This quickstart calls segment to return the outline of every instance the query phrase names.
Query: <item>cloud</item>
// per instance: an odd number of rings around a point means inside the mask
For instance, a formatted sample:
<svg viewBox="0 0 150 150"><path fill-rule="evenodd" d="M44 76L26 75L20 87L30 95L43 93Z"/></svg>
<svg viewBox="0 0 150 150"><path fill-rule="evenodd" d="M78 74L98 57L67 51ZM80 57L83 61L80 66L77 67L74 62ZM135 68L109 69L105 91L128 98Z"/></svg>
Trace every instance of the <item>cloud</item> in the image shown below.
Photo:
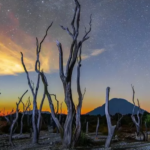
<svg viewBox="0 0 150 150"><path fill-rule="evenodd" d="M28 71L35 71L36 50L36 47L35 38L33 37L21 30L20 31L19 29L12 39L10 35L9 37L7 32L1 34L0 35L0 75L17 75L18 73L22 73L25 71L24 70L21 63L21 56L20 52L22 52L24 55L24 62ZM56 70L58 70L59 65L58 58L58 54L57 56L58 51L55 43L47 40L45 40L42 46L42 49L40 54L41 68L42 69L47 73L52 72Z"/></svg>
<svg viewBox="0 0 150 150"><path fill-rule="evenodd" d="M98 49L94 50L91 54L91 56L96 56L104 52L106 50L104 49Z"/></svg>
<svg viewBox="0 0 150 150"><path fill-rule="evenodd" d="M84 54L82 54L81 58L82 56L82 60L89 58L89 56Z"/></svg>
<svg viewBox="0 0 150 150"><path fill-rule="evenodd" d="M105 51L106 51L104 48L102 49L98 49L92 50L94 51L90 54L89 55L83 54L82 57L83 60L88 58L96 56L101 54Z"/></svg>
<svg viewBox="0 0 150 150"><path fill-rule="evenodd" d="M35 71L36 49L36 42L35 37L34 37L27 33L23 30L20 29L19 25L20 25L19 21L15 17L13 13L8 13L7 16L9 20L11 25L0 25L0 71L0 75L16 75L19 73L24 73L24 70L22 66L21 60L21 56L20 52L22 52L24 56L24 62L28 71L31 72L31 71ZM58 49L55 42L51 40L53 39L52 38L48 36L45 40L42 46L42 49L40 55L41 69L42 69L47 73L51 73L59 70L59 56ZM103 49L95 49L90 55L82 54L82 59L86 59L100 54L105 50ZM64 54L64 66L65 66L69 56L69 52L68 54L70 48L66 45L63 50Z"/></svg>

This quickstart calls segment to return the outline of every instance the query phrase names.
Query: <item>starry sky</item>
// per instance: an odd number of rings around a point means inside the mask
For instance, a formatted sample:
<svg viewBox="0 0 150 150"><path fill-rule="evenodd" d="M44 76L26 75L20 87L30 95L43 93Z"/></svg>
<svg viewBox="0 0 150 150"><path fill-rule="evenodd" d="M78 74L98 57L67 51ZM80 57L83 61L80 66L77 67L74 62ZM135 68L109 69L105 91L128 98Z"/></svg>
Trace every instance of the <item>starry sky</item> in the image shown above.
<svg viewBox="0 0 150 150"><path fill-rule="evenodd" d="M102 105L105 101L105 91L107 86L111 86L110 98L122 98L126 99L130 102L132 102L132 93L131 84L133 84L135 88L135 99L139 98L141 107L149 112L150 100L150 28L150 0L79 0L81 7L80 35L79 40L84 34L84 27L89 27L90 14L92 14L92 30L90 34L90 39L83 44L82 51L81 84L82 92L86 86L86 93L83 102L83 106L82 113L86 113L95 108ZM22 66L20 52L23 52L24 56L24 61L32 81L36 83L37 78L37 74L34 72L36 55L36 36L40 40L42 39L48 26L53 20L53 24L48 33L48 35L42 46L42 51L40 56L41 66L46 74L49 85L49 90L51 94L56 94L59 101L62 102L64 99L63 87L60 79L58 70L59 66L58 61L58 50L56 44L56 40L59 40L62 44L64 55L64 69L69 55L69 50L72 39L65 31L60 28L60 25L71 28L70 24L72 19L75 5L73 0L0 0L0 92L2 93L0 96L0 111L5 107L9 111L13 108L15 108L15 104L19 97L28 89L28 91L23 100L25 103L30 95L32 102L32 95L27 83L27 79ZM72 79L73 83L72 88L74 102L77 104L78 97L76 87L76 66L75 66ZM38 106L42 97L43 91L43 85L41 81L38 96ZM45 99L43 110L45 111L49 111L48 101ZM65 104L63 104L63 113L67 113ZM53 98L53 100L56 107L56 103Z"/></svg>

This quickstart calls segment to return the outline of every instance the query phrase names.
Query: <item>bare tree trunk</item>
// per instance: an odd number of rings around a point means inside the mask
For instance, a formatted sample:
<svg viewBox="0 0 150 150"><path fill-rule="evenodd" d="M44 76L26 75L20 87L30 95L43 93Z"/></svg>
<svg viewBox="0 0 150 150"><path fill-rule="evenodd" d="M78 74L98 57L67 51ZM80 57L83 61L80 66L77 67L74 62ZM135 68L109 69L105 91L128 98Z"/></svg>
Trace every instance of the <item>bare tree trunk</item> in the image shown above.
<svg viewBox="0 0 150 150"><path fill-rule="evenodd" d="M97 120L96 133L96 139L98 135L99 123L99 116Z"/></svg>
<svg viewBox="0 0 150 150"><path fill-rule="evenodd" d="M33 108L32 112L33 110L32 115L32 123L33 131L33 135L32 142L33 144L38 143L38 131L37 127L36 123L37 125L36 116L36 107L37 103L36 105L36 100L34 97L33 104Z"/></svg>
<svg viewBox="0 0 150 150"><path fill-rule="evenodd" d="M16 122L16 125L12 133L12 135L15 134L16 130L18 127L18 122Z"/></svg>
<svg viewBox="0 0 150 150"><path fill-rule="evenodd" d="M21 58L22 64L27 76L28 84L31 90L33 97L33 102L32 119L33 134L32 143L34 144L38 143L39 135L40 126L41 112L45 96L45 89L44 87L44 92L40 107L40 109L38 112L37 107L37 97L39 86L40 81L40 77L42 77L42 72L40 70L40 65L39 56L41 49L42 44L44 41L47 35L47 33L50 27L52 26L53 22L48 26L48 27L46 31L46 33L40 43L39 44L37 37L36 40L36 44L37 48L36 50L37 58L35 64L35 71L37 72L38 76L37 83L35 91L34 90L34 83L32 88L30 77L29 79L29 75L24 63L23 58L23 54L21 51L21 55L22 57ZM47 85L47 80L45 81L46 83ZM45 76L44 77L45 79Z"/></svg>
<svg viewBox="0 0 150 150"><path fill-rule="evenodd" d="M131 85L133 93L133 95L132 100L134 104L133 111L131 117L131 118L134 123L136 127L136 139L139 140L145 140L145 136L141 128L141 120L139 115L140 111L140 107L139 100L137 99L139 110L138 108L137 115L137 119L139 120L136 121L134 114L135 103L134 100L135 91L134 90L134 86Z"/></svg>
<svg viewBox="0 0 150 150"><path fill-rule="evenodd" d="M8 123L8 124L12 124L11 123L8 117L6 116L4 116L4 117Z"/></svg>
<svg viewBox="0 0 150 150"><path fill-rule="evenodd" d="M111 144L112 137L113 137L116 126L117 125L112 126L111 120L109 112L109 97L110 87L107 87L106 90L106 98L105 109L105 113L107 121L108 130L108 134L105 144L105 148L108 148Z"/></svg>
<svg viewBox="0 0 150 150"><path fill-rule="evenodd" d="M28 100L26 108L25 107L24 103L22 101L23 106L23 110L21 119L21 123L20 134L22 134L23 126L23 120L25 113L30 106L31 105L30 101L30 97L29 96L29 100Z"/></svg>
<svg viewBox="0 0 150 150"><path fill-rule="evenodd" d="M65 101L67 105L68 113L65 121L64 128L64 135L63 142L63 146L67 148L70 148L72 143L72 132L73 118L75 111L75 107L73 102L72 99L71 83L69 83L71 82L67 83L65 90L64 88L65 92L66 95L65 96Z"/></svg>
<svg viewBox="0 0 150 150"><path fill-rule="evenodd" d="M44 85L44 89L48 100L51 111L51 113L52 117L58 128L61 136L62 139L63 137L63 146L67 148L70 148L72 144L72 130L73 118L75 114L75 108L72 97L71 83L72 79L72 75L73 69L77 59L78 53L82 46L83 42L84 42L89 39L88 34L90 33L91 29L91 18L90 21L90 27L88 31L85 28L85 34L81 40L79 42L78 38L79 32L80 12L80 5L78 1L79 0L74 0L74 1L76 5L73 18L71 24L73 30L72 34L69 29L62 26L61 27L62 29L67 31L67 32L72 38L73 39L70 50L70 54L67 63L66 69L66 73L64 76L63 65L63 53L61 43L57 41L57 44L59 52L59 67L60 77L62 81L64 89L65 101L65 102L67 106L68 113L65 122L64 127L64 131L58 120L55 115L52 100L47 87L48 85L46 77L43 72L43 71L40 70L40 66L39 55L41 50L41 46L44 40L47 35L47 33L52 24L49 26L44 37L40 43L39 43L37 38L36 37L37 45L37 49L36 51L37 55L37 59L35 65L35 69L38 74L38 80L36 88L36 92L34 92L33 88L30 81L28 73L23 62L23 55L21 52L22 56L22 63L25 71L27 75L28 83L32 93L33 97L33 111L32 115L33 133L33 143L37 143L38 141L38 136L37 132L38 128L36 125L35 113L36 109L36 103L37 93L39 85L39 74L41 77ZM77 122L79 122L77 126L80 128L80 118L81 109L81 105L80 104L78 111L77 109L77 114L78 118ZM78 137L78 133L77 136L75 137Z"/></svg>
<svg viewBox="0 0 150 150"><path fill-rule="evenodd" d="M80 79L80 75L81 61L82 60L81 57L82 50L82 46L81 46L79 51L79 55L77 60L78 64L77 69L77 85L78 99L78 103L76 113L76 126L74 136L73 143L73 147L77 144L81 131L81 115L82 103L86 90L85 88L83 95L81 91Z"/></svg>
<svg viewBox="0 0 150 150"><path fill-rule="evenodd" d="M55 94L51 94L49 95L54 96L57 103L57 109L55 113L56 116L59 120L58 112L59 114L59 100L58 102L57 98ZM56 125L56 131L58 134L58 129ZM60 121L59 122L60 124Z"/></svg>
<svg viewBox="0 0 150 150"><path fill-rule="evenodd" d="M18 119L18 109L19 105L22 100L23 96L29 91L27 90L22 96L19 101L20 102L16 103L16 116L12 123L10 130L9 141L9 143L13 146L14 145L12 141L12 135L14 126L16 123Z"/></svg>
<svg viewBox="0 0 150 150"><path fill-rule="evenodd" d="M118 120L116 126L117 131L118 130L120 125L120 123L124 115L122 115L119 119L119 115L118 118Z"/></svg>
<svg viewBox="0 0 150 150"><path fill-rule="evenodd" d="M13 112L14 113L14 109L12 109L12 111L8 114L8 112L7 112L7 115L5 114L5 107L2 114L3 114L3 116L6 120L9 125L11 125L12 122L12 120L9 119L9 116L11 116ZM8 115L10 115L8 116Z"/></svg>
<svg viewBox="0 0 150 150"><path fill-rule="evenodd" d="M70 52L69 57L67 62L65 75L64 76L63 63L63 53L61 43L58 41L56 41L59 52L59 69L60 77L62 81L64 89L65 98L65 102L67 106L68 113L65 122L64 127L63 146L67 148L70 148L74 142L72 142L72 136L73 138L72 132L73 122L73 118L75 114L75 108L72 97L71 83L72 79L72 75L73 69L77 59L78 53L82 46L83 42L89 39L88 34L90 33L91 29L91 18L90 21L90 27L88 31L87 32L85 28L85 34L82 39L81 41L78 41L79 30L80 16L80 5L78 1L79 0L74 0L74 1L76 5L73 17L71 24L73 32L71 33L69 29L62 26L60 27L64 30L71 36L73 40L70 48ZM80 127L81 127L80 120L80 116L82 103L80 103L76 114L76 128L79 128L75 133L75 139L78 139L78 135L80 134ZM79 95L79 101L82 99ZM81 95L79 93L79 89L77 94Z"/></svg>
<svg viewBox="0 0 150 150"><path fill-rule="evenodd" d="M38 120L37 124L38 136L40 134L41 124L41 117L42 119L41 113L44 101L45 97L45 90L43 96L40 106L40 108L38 112Z"/></svg>
<svg viewBox="0 0 150 150"><path fill-rule="evenodd" d="M37 102L36 104L37 95L39 87L40 78L40 74L38 74L37 85L36 84L36 89L34 92L34 84L32 88L30 77L29 79L29 75L28 72L24 63L23 57L23 53L21 51L21 60L22 64L27 76L28 84L32 93L33 99L33 105L32 116L32 120L33 134L32 142L33 144L38 143L38 139L37 124L36 116Z"/></svg>
<svg viewBox="0 0 150 150"><path fill-rule="evenodd" d="M50 94L47 87L48 87L48 85L46 77L43 72L40 72L40 73L44 87L44 91L47 97L49 104L49 106L51 110L51 115L60 133L61 139L63 138L63 129L61 125L58 120L58 118L56 118L53 104Z"/></svg>

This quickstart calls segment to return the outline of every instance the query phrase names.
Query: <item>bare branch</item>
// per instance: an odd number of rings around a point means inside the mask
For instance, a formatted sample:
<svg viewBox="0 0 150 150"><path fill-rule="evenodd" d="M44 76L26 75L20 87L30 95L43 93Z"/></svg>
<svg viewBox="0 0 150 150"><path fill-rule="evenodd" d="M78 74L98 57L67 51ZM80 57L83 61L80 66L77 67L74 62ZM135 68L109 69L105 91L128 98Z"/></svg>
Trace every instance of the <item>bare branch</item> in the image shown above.
<svg viewBox="0 0 150 150"><path fill-rule="evenodd" d="M57 39L56 43L59 51L59 72L61 80L64 82L65 80L64 72L63 67L63 53L61 44Z"/></svg>
<svg viewBox="0 0 150 150"><path fill-rule="evenodd" d="M132 102L133 100L134 106L132 114L133 116L134 112L135 105L134 98L135 93L134 89L134 85L133 87L131 83L131 85L133 93Z"/></svg>
<svg viewBox="0 0 150 150"><path fill-rule="evenodd" d="M19 105L22 101L22 99L24 96L28 91L27 89L25 92L21 97L18 103L16 101L16 115L14 120L13 121L10 129L9 142L13 147L14 145L12 141L12 135L14 126L16 123L18 119L18 114L19 108L18 110Z"/></svg>
<svg viewBox="0 0 150 150"><path fill-rule="evenodd" d="M46 92L44 88L44 93L43 93L43 96L41 101L40 108L38 112L39 115L38 117L38 123L37 123L38 132L40 132L40 125L41 125L40 122L41 122L41 118L43 117L41 116L42 107L43 107L44 99L45 99ZM39 133L38 134L39 134Z"/></svg>
<svg viewBox="0 0 150 150"><path fill-rule="evenodd" d="M123 114L118 120L116 125L116 129L118 129L121 121L124 116Z"/></svg>
<svg viewBox="0 0 150 150"><path fill-rule="evenodd" d="M31 85L31 84L28 72L24 63L23 57L23 53L21 51L21 60L24 70L26 73L29 87L30 87L32 94L33 95L34 95L34 91Z"/></svg>
<svg viewBox="0 0 150 150"><path fill-rule="evenodd" d="M74 24L76 16L77 8L77 4L74 11L74 13L73 18L71 22L71 25L73 30L73 34L75 37L75 28Z"/></svg>
<svg viewBox="0 0 150 150"><path fill-rule="evenodd" d="M54 111L55 113L54 108L54 106L52 101L51 96L48 90L48 86L46 78L44 74L44 72L41 72L40 74L43 82L45 93L48 99L49 105L51 110L51 114L53 119L55 122L60 133L61 138L63 138L63 129L58 120L56 117Z"/></svg>
<svg viewBox="0 0 150 150"><path fill-rule="evenodd" d="M106 96L105 109L105 113L107 122L108 130L108 134L105 144L105 148L108 148L110 146L112 138L114 134L114 131L116 127L116 125L112 126L111 119L109 112L109 97L110 87L107 87L106 90Z"/></svg>
<svg viewBox="0 0 150 150"><path fill-rule="evenodd" d="M42 44L46 37L49 29L50 29L53 23L53 21L48 27L44 36L41 42L40 43L38 52L42 51L41 50L41 48Z"/></svg>
<svg viewBox="0 0 150 150"><path fill-rule="evenodd" d="M68 28L69 27L65 28L64 26L60 25L60 26L63 30L67 31L68 34L73 38L74 38L73 35Z"/></svg>
<svg viewBox="0 0 150 150"><path fill-rule="evenodd" d="M90 15L90 19L89 26L90 26L88 31L87 32L85 27L85 34L82 39L82 42L86 41L86 40L90 38L88 37L87 37L90 32L91 32L92 24L92 14Z"/></svg>
<svg viewBox="0 0 150 150"><path fill-rule="evenodd" d="M52 97L53 95L57 103L57 109L56 114L58 114L59 110L59 100L58 102L57 98L55 94L50 94Z"/></svg>
<svg viewBox="0 0 150 150"><path fill-rule="evenodd" d="M38 74L37 85L36 86L35 95L37 96L38 91L40 82L40 74Z"/></svg>

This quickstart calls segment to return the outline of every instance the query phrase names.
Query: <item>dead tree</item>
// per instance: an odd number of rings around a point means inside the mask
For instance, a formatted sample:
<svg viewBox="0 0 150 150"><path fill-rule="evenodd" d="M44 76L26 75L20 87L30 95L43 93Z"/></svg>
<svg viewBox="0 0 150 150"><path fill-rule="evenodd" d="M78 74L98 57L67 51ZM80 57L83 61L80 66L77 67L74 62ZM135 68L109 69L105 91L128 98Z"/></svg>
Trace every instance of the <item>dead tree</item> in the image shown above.
<svg viewBox="0 0 150 150"><path fill-rule="evenodd" d="M12 137L13 129L18 119L18 114L19 108L18 110L19 105L22 101L22 99L24 96L28 91L27 89L26 91L21 97L21 99L20 97L18 104L16 101L16 114L15 118L12 123L11 125L9 139L9 143L13 146L14 145L12 141Z"/></svg>
<svg viewBox="0 0 150 150"><path fill-rule="evenodd" d="M86 90L86 87L85 89L83 95L81 91L80 78L80 76L81 72L80 74L81 60L82 60L81 57L82 49L82 45L79 50L79 52L77 62L77 84L78 100L78 104L76 108L76 126L74 136L73 143L73 147L77 144L81 131L81 115L82 101L83 101Z"/></svg>
<svg viewBox="0 0 150 150"><path fill-rule="evenodd" d="M40 64L39 55L41 51L41 48L42 44L46 37L49 29L52 25L54 23L52 22L50 26L47 28L46 33L44 36L44 37L40 43L38 42L38 38L36 38L37 46L37 51L36 49L37 56L35 68L36 72L40 74L44 87L44 92L47 97L49 104L49 106L51 110L51 115L60 133L61 139L63 136L63 129L60 124L56 116L55 115L54 107L51 96L48 90L48 84L47 79L43 71L44 70L40 70Z"/></svg>
<svg viewBox="0 0 150 150"><path fill-rule="evenodd" d="M39 43L37 38L36 37L37 46L36 55L37 53L37 58L35 66L35 69L38 74L38 78L40 75L44 86L44 91L48 99L49 105L51 110L51 114L54 121L56 125L59 130L61 137L63 140L63 146L67 148L72 146L72 125L73 119L75 112L75 108L72 97L71 82L72 84L72 72L78 56L78 53L80 53L83 42L89 39L88 34L90 33L91 29L91 16L90 19L90 27L88 31L85 28L85 34L81 40L79 42L78 38L79 32L80 12L80 5L78 1L74 0L76 5L76 6L72 22L71 23L71 27L72 25L73 32L71 33L69 29L62 26L61 27L68 32L71 37L72 37L73 41L71 45L69 58L67 63L65 76L64 74L63 67L63 53L61 44L58 40L57 43L56 41L59 52L59 69L60 77L62 81L64 89L65 97L65 102L67 106L68 112L64 126L64 131L58 120L55 116L54 109L54 108L50 94L48 90L48 83L45 75L43 71L41 69L40 71L40 66L39 55L41 50L41 46L44 40L47 35L47 33L52 24L47 28L46 33L44 37L40 43ZM25 72L27 73L28 83L30 87L33 94L34 95L35 95L29 79L28 73L23 62L23 55L21 52L22 58L22 62ZM75 113L79 116L80 114L82 103L79 102L79 109L77 109L77 113ZM33 108L33 115L34 117L36 106L36 102L34 99ZM82 97L84 97L80 94L80 99L84 99ZM76 123L81 119L77 119ZM33 139L36 139L37 139L35 135ZM35 144L36 141L37 140L33 140ZM35 128L34 124L32 128ZM79 136L77 135L79 134L75 134L78 136L73 136L75 137ZM79 62L80 66L82 65ZM78 128L76 131L78 132ZM35 122L34 119L33 122Z"/></svg>
<svg viewBox="0 0 150 150"><path fill-rule="evenodd" d="M105 144L105 148L108 148L111 144L112 137L113 137L116 126L117 125L112 126L111 119L109 111L109 97L110 87L107 87L106 90L106 96L105 109L105 113L107 122L108 130L108 134Z"/></svg>
<svg viewBox="0 0 150 150"><path fill-rule="evenodd" d="M135 103L134 99L135 93L134 86L131 85L133 93L132 102L133 100L134 105L132 113L131 118L136 127L136 139L138 140L145 140L145 137L143 132L141 128L141 120L139 115L140 111L140 107L139 100L137 99L139 110L138 108L137 115L137 121L135 118L134 113ZM142 135L142 139L141 138Z"/></svg>
<svg viewBox="0 0 150 150"><path fill-rule="evenodd" d="M58 102L57 98L55 94L50 94L52 97L53 95L57 103L57 109L55 113L56 114L58 115L59 109L59 100Z"/></svg>
<svg viewBox="0 0 150 150"><path fill-rule="evenodd" d="M3 113L2 113L4 118L5 118L8 124L11 124L11 122L8 116L9 115L11 115L14 111L14 109L12 109L12 110L8 115L8 111L6 116L5 112L5 108L4 107Z"/></svg>
<svg viewBox="0 0 150 150"><path fill-rule="evenodd" d="M119 115L118 113L118 118L116 126L116 130L118 130L120 125L120 123L122 119L124 116L123 114L119 119Z"/></svg>
<svg viewBox="0 0 150 150"><path fill-rule="evenodd" d="M21 119L21 123L20 134L22 134L23 126L23 119L26 111L27 111L31 104L30 101L30 96L27 102L26 107L25 105L22 101L23 106L23 110Z"/></svg>
<svg viewBox="0 0 150 150"><path fill-rule="evenodd" d="M97 138L99 126L99 118L98 116L97 120L96 133L96 138Z"/></svg>
<svg viewBox="0 0 150 150"><path fill-rule="evenodd" d="M41 112L43 104L45 97L45 91L44 89L44 93L41 101L40 108L41 109L37 110L37 97L39 87L40 79L40 72L38 72L36 71L38 75L38 77L35 92L34 90L34 86L33 82L30 80L29 75L29 74L24 63L23 57L23 53L21 51L21 60L22 64L27 76L28 84L32 93L33 99L33 103L32 118L33 135L32 142L33 144L38 143L40 128ZM35 65L35 69L37 69L38 66L40 70L40 62L36 61ZM41 47L41 45L45 38L44 37L40 44L40 49ZM38 118L35 116L37 116L37 112L38 110ZM40 56L37 54L37 58L38 57ZM50 28L52 24L48 27ZM37 51L38 53L38 51L39 50L37 48ZM38 48L38 45L37 46L37 47ZM33 84L33 86L31 85Z"/></svg>
<svg viewBox="0 0 150 150"><path fill-rule="evenodd" d="M55 116L54 108L50 94L48 90L48 83L45 75L43 71L43 70L40 69L40 64L39 55L41 51L41 48L42 44L46 37L49 29L52 26L53 22L52 22L48 28L47 27L46 33L40 43L39 42L37 37L36 40L36 47L37 45L36 53L37 55L35 65L35 71L36 71L38 75L38 79L35 93L34 94L33 87L32 88L31 84L28 73L23 60L23 54L21 51L21 58L22 64L27 75L28 83L33 95L33 111L32 116L33 132L33 139L32 143L38 143L40 127L41 113L42 108L45 97L46 95L47 97L51 111L51 113L52 117L58 128L60 133L61 137L63 136L63 130L58 120ZM35 115L37 108L36 100L37 98L37 94L39 86L40 77L41 77L44 87L44 92L40 107L38 115L38 120L35 119Z"/></svg>
<svg viewBox="0 0 150 150"><path fill-rule="evenodd" d="M58 40L57 43L56 41L59 52L59 72L61 80L63 84L64 91L65 97L65 102L67 106L68 113L65 122L64 127L63 146L67 148L71 147L72 143L72 137L74 140L78 137L78 133L74 133L76 134L73 138L72 133L72 128L73 120L75 112L75 107L72 96L72 91L71 87L72 81L72 74L78 55L79 51L81 51L82 46L83 42L89 39L88 34L90 33L91 29L91 16L90 19L90 27L88 31L85 28L85 34L81 40L79 41L78 39L80 23L80 5L78 1L79 0L74 0L76 5L73 17L71 24L73 32L70 31L68 27L65 27L61 26L62 29L66 31L70 35L73 40L71 44L69 57L67 62L65 75L64 73L63 64L63 52L61 43ZM79 98L79 104L76 113L76 130L77 128L79 129L75 131L78 132L80 129L80 113L82 105L81 101L82 99L82 94L80 93L78 84L77 82L78 94L80 95ZM80 78L80 74L78 76L77 78ZM80 63L79 67L81 65Z"/></svg>
<svg viewBox="0 0 150 150"><path fill-rule="evenodd" d="M59 110L59 100L58 102L57 98L55 94L50 94L52 97L53 95L57 103L57 105L56 109L55 114L57 117L58 118L60 117L58 116ZM57 134L58 132L58 127L57 129ZM60 122L60 121L59 120L59 122Z"/></svg>

